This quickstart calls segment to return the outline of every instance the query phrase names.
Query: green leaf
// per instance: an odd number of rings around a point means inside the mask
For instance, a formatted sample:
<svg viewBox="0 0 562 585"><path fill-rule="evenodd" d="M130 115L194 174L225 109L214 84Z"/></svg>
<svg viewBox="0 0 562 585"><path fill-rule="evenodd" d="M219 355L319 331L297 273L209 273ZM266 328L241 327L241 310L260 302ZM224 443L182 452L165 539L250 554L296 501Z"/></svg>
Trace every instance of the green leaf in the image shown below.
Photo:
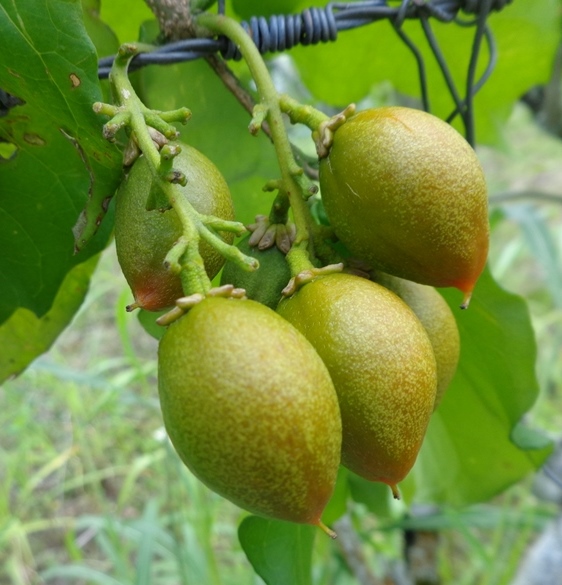
<svg viewBox="0 0 562 585"><path fill-rule="evenodd" d="M253 16L268 16L278 14L291 14L299 4L301 0L263 0L258 3L253 0L232 0L233 10L243 19L248 20Z"/></svg>
<svg viewBox="0 0 562 585"><path fill-rule="evenodd" d="M100 0L82 0L82 4L84 24L89 37L95 46L98 56L103 57L115 54L119 46L119 42L115 34L108 25L103 22L100 18Z"/></svg>
<svg viewBox="0 0 562 585"><path fill-rule="evenodd" d="M113 578L105 573L88 567L77 565L69 565L65 566L55 566L41 573L41 577L47 582L64 580L64 582L70 583L79 581L97 585L126 585L123 581Z"/></svg>
<svg viewBox="0 0 562 585"><path fill-rule="evenodd" d="M147 311L140 309L137 314L138 318L141 325L147 333L157 340L161 339L163 335L167 328L161 326L156 323L156 319L160 316L166 313L168 309L158 312L153 312Z"/></svg>
<svg viewBox="0 0 562 585"><path fill-rule="evenodd" d="M257 574L264 580L267 585L312 585L311 568L311 560L313 543L317 528L311 526L266 519L255 516L249 516L244 519L239 527L238 536L243 549Z"/></svg>
<svg viewBox="0 0 562 585"><path fill-rule="evenodd" d="M441 291L455 313L461 337L461 355L458 371L440 406L434 414L418 460L408 481L414 481L416 490L414 500L422 502L461 505L487 500L538 468L550 453L551 447L517 424L533 404L538 394L538 387L535 375L536 345L526 303L523 299L500 288L486 269L480 279L467 311L458 310L459 292L448 289Z"/></svg>
<svg viewBox="0 0 562 585"><path fill-rule="evenodd" d="M2 359L0 363L0 383L12 376L19 374L37 357L49 349L60 333L64 330L80 307L87 293L91 276L97 264L99 256L94 256L87 261L74 267L67 273L57 294L51 308L43 317L39 318L30 310L23 308L18 308L0 327L0 347L2 347Z"/></svg>
<svg viewBox="0 0 562 585"><path fill-rule="evenodd" d="M355 474L350 472L348 478L350 494L354 501L365 505L368 510L380 518L385 518L391 515L390 501L392 497L392 493L388 486L380 482L371 482Z"/></svg>
<svg viewBox="0 0 562 585"><path fill-rule="evenodd" d="M541 450L546 449L550 452L552 448L552 441L541 432L527 426L523 422L519 421L514 427L511 434L511 440L522 449L529 450Z"/></svg>
<svg viewBox="0 0 562 585"><path fill-rule="evenodd" d="M501 527L504 531L508 526L520 529L530 527L538 531L544 528L553 518L553 514L546 510L535 509L532 514L521 508L510 508L506 506L478 505L458 510L449 508L439 509L434 513L415 517L405 516L399 520L391 522L383 526L382 530L407 530L426 531L465 530L470 527L491 530Z"/></svg>
<svg viewBox="0 0 562 585"><path fill-rule="evenodd" d="M0 260L0 324L18 307L25 307L40 316L48 311L67 272L105 247L111 227L111 220L104 222L98 234L87 248L75 256L72 230L89 197L96 207L90 208L89 225L93 226L103 216L105 204L113 194L121 175L120 155L115 147L103 139L101 132L103 120L92 112L92 104L102 96L97 76L97 59L95 50L84 29L80 2L76 0L45 0L17 3L0 0L0 50L3 56L0 71L0 87L26 103L11 109L8 115L0 119L0 139L17 146L17 152L9 161L0 161L0 179L2 186L0 202L0 245L4 252Z"/></svg>
<svg viewBox="0 0 562 585"><path fill-rule="evenodd" d="M543 210L535 206L527 204L515 205L505 207L505 215L518 223L521 227L523 235L530 250L542 267L548 289L556 306L562 308L562 270L557 243L548 222L545 220Z"/></svg>
<svg viewBox="0 0 562 585"><path fill-rule="evenodd" d="M146 69L140 72L144 100L149 107L165 110L186 106L192 110L193 115L186 127L180 127L182 139L199 150L214 162L227 180L233 197L237 220L246 224L253 223L256 213L268 214L274 195L262 192L262 188L266 181L280 176L273 146L263 133L253 137L248 131L250 117L203 60L180 65Z"/></svg>
<svg viewBox="0 0 562 585"><path fill-rule="evenodd" d="M145 2L137 1L125 1L103 0L101 4L100 18L114 31L118 38L120 43L132 42L138 40L140 27L144 21L153 19L154 16Z"/></svg>
<svg viewBox="0 0 562 585"><path fill-rule="evenodd" d="M347 510L347 502L349 493L348 476L351 473L345 468L340 466L334 491L322 515L323 522L329 526L341 517Z"/></svg>
<svg viewBox="0 0 562 585"><path fill-rule="evenodd" d="M339 32L337 42L295 48L291 51L305 83L314 96L328 104L341 107L364 98L375 84L390 81L396 90L407 95L420 97L419 75L413 54L400 39L389 21L383 20L352 30ZM554 0L520 0L491 15L488 22L495 38L499 58L494 72L474 101L478 141L485 142L495 141L499 129L510 113L513 105L525 91L546 81L550 74L552 58L559 38L558 2ZM464 94L475 29L458 26L455 22L443 23L429 20L460 96ZM426 66L431 112L442 118L447 118L454 109L454 102L419 22L407 20L402 28L421 53ZM484 43L480 57L477 78L483 73L488 60L488 51ZM302 3L298 8L304 8L305 4L326 5L321 1ZM457 119L456 126L462 132L462 127Z"/></svg>
<svg viewBox="0 0 562 585"><path fill-rule="evenodd" d="M142 537L139 545L136 565L135 578L135 585L150 585L152 572L151 569L153 559L154 551L156 547L156 538L154 532L150 529L142 532ZM146 505L141 522L147 526L152 527L158 524L158 503L154 500L150 500Z"/></svg>

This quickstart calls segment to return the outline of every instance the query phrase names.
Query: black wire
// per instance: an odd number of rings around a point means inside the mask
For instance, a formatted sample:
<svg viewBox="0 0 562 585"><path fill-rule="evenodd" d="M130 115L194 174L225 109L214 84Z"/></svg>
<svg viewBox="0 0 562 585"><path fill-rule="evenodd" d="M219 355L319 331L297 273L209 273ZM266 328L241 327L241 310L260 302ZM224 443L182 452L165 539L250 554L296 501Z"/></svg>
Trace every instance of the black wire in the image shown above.
<svg viewBox="0 0 562 585"><path fill-rule="evenodd" d="M456 87L446 60L439 46L439 44L434 34L428 19L425 17L421 17L420 21L427 40L435 56L444 79L455 104L457 110L463 118L463 120L466 130L466 122L464 118L464 114L463 101Z"/></svg>
<svg viewBox="0 0 562 585"><path fill-rule="evenodd" d="M412 0L397 7L388 6L389 0L366 0L354 2L333 2L322 8L315 7L305 10L299 14L277 15L268 18L256 17L241 23L251 36L262 53L272 53L286 50L298 44L304 45L335 41L339 32L370 24L377 21L387 19L401 23L406 19L433 18L443 22L453 22L461 11L467 14L479 15L483 0ZM150 53L143 53L135 57L130 64L133 70L149 64L171 64L203 57L211 53L220 52L225 59L241 59L235 44L222 37L218 39L190 39L182 41L179 50L169 49L170 45L163 45ZM114 57L107 57L100 60L99 77L104 78L108 76ZM491 10L500 10L513 0L491 0ZM219 13L224 8L223 3L219 2ZM168 57L153 57L162 53Z"/></svg>
<svg viewBox="0 0 562 585"><path fill-rule="evenodd" d="M425 63L421 52L410 38L406 34L398 24L393 22L394 28L399 37L413 54L417 64L421 96L423 108L426 112L430 112L430 105L427 81L427 77L425 67Z"/></svg>
<svg viewBox="0 0 562 585"><path fill-rule="evenodd" d="M490 12L501 10L513 0L402 0L399 6L388 6L389 0L364 0L352 2L332 2L323 7L312 7L297 14L275 15L268 17L253 17L247 22L241 22L261 53L283 52L297 45L310 45L335 41L340 32L364 26L380 20L389 20L397 34L414 56L418 71L422 104L425 111L430 111L430 104L426 69L422 53L401 28L406 19L419 21L455 104L455 108L446 121L451 122L458 114L462 117L467 140L474 145L474 122L473 103L474 95L479 91L491 74L497 61L497 49L486 21ZM151 64L163 65L195 60L218 52L224 59L241 60L240 51L234 43L224 36L217 38L192 38L162 45L151 52L137 55L131 62L128 68L132 71ZM448 65L430 24L430 18L445 23L455 22L458 26L476 26L466 82L466 93L464 99L459 94ZM486 41L489 51L489 59L485 71L479 79L475 81L477 66L482 40ZM111 56L100 59L98 73L100 78L108 77L115 57ZM224 0L218 0L218 13L223 14L225 9ZM460 13L473 17L469 19L460 18Z"/></svg>
<svg viewBox="0 0 562 585"><path fill-rule="evenodd" d="M487 24L484 30L484 37L488 46L489 60L485 70L479 79L473 86L473 95L475 95L484 85L491 75L497 63L497 49L494 38ZM459 112L458 108L455 108L451 114L445 119L449 124L456 116ZM458 23L464 26L468 25L465 23ZM463 100L462 106L464 109L465 103Z"/></svg>

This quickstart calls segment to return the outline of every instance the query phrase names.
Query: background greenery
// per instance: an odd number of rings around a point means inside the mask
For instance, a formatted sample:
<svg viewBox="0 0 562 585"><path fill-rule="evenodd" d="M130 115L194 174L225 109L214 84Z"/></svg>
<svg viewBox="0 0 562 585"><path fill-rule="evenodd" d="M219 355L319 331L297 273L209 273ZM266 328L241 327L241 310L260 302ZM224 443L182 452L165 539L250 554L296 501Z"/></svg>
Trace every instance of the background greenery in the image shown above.
<svg viewBox="0 0 562 585"><path fill-rule="evenodd" d="M113 53L119 42L97 16L97 2L83 3L87 33L49 38L47 21L61 31L80 31L82 19L79 3L57 1L15 5L0 0L0 87L26 98L27 104L0 121L0 136L19 149L16 160L0 164L2 257L0 263L4 323L0 328L0 378L17 373L49 347L72 318L73 322L48 353L0 389L0 583L260 583L247 559L271 583L358 583L344 523L339 541L331 542L307 527L294 527L247 517L240 526L240 548L236 527L247 515L203 487L181 466L165 438L156 393L155 342L123 308L131 300L110 246L98 257L109 238L111 214L94 241L73 257L71 229L87 197L88 170L58 128L79 136L87 159L105 155L92 201L99 206L111 182L118 180L116 149L101 141L101 121L91 115L87 105L103 95L94 82L96 58L87 36L95 41L100 56ZM490 186L493 230L489 272L481 279L471 309L458 318L464 345L460 371L434 420L417 467L402 487L407 504L439 503L428 519L409 519L407 505L390 501L386 491L343 474L326 519L331 523L341 515L355 527L364 566L379 577L400 567L403 529L411 525L440 530L439 567L444 582L508 584L526 546L557 510L536 500L530 491L530 475L550 452L542 434L558 439L562 416L557 409L561 378L561 248L559 208L562 144L543 130L525 106L512 106L521 93L549 79L559 34L559 3L521 0L490 19L500 51L498 68L477 100L477 138L496 141L479 149ZM245 130L249 118L202 62L149 68L136 75L136 83L148 105L164 109L187 105L196 113L182 135L215 161L230 183L240 221L248 222L270 205L260 186L276 172L265 137L252 138ZM279 84L303 100L336 108L354 100L377 104L401 101L403 93L417 95L411 60L384 22L350 33L332 45L299 48L273 66ZM141 2L103 3L102 16L121 41L136 37L139 26L150 14ZM471 36L452 24L435 26L459 81L465 73ZM79 77L90 81L75 89L66 74L75 60L49 62L50 79L41 77L39 56L62 54L87 64ZM446 115L452 107L433 64L429 69L435 113ZM372 51L373 29L377 32L384 51ZM407 31L424 48L414 22ZM452 306L459 304L455 293L443 291ZM243 15L249 5L241 0L233 5ZM297 131L293 138L306 148L307 139ZM39 91L38 78L53 95ZM293 3L298 11L311 3ZM408 64L396 71L396 60ZM247 80L243 65L236 71Z"/></svg>

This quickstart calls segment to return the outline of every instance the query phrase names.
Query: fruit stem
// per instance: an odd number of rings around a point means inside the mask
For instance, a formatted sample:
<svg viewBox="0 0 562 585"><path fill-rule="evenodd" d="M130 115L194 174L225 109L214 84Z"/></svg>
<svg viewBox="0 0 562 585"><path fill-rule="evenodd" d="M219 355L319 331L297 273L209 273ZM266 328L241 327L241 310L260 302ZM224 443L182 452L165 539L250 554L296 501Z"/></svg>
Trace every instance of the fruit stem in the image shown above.
<svg viewBox="0 0 562 585"><path fill-rule="evenodd" d="M388 484L391 489L394 499L399 500L401 499L401 495L398 486L395 484Z"/></svg>
<svg viewBox="0 0 562 585"><path fill-rule="evenodd" d="M337 533L328 527L319 519L315 524L318 527L330 537L330 538L335 539L337 538Z"/></svg>
<svg viewBox="0 0 562 585"><path fill-rule="evenodd" d="M288 255L289 260L294 249L299 257L299 271L313 266L309 256L314 255L313 244L310 234L314 228L314 221L306 203L307 191L313 192L309 187L304 186L307 180L304 176L303 169L296 163L285 127L280 106L280 99L264 61L252 39L238 22L233 19L220 14L202 13L195 17L197 24L214 32L226 36L236 44L247 64L254 80L261 100L254 109L254 118L250 127L254 133L259 128L260 122L267 121L275 149L282 178L278 198L287 197L290 203L296 228L295 244ZM302 251L308 251L308 256L303 262Z"/></svg>
<svg viewBox="0 0 562 585"><path fill-rule="evenodd" d="M279 105L282 112L287 114L292 124L302 124L314 131L318 130L318 129L321 124L329 119L328 115L310 105L304 105L299 102L287 94L281 94L279 97Z"/></svg>

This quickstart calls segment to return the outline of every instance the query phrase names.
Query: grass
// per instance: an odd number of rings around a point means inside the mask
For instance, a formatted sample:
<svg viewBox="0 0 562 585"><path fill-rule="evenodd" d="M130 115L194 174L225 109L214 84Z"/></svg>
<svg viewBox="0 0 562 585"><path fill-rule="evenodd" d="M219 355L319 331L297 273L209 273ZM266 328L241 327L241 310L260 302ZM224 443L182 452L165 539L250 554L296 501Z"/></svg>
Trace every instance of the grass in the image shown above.
<svg viewBox="0 0 562 585"><path fill-rule="evenodd" d="M114 253L110 248L103 257L85 305L71 327L48 354L36 361L23 375L3 386L0 418L2 457L0 492L0 583L26 584L31 583L93 583L152 584L167 583L254 584L254 577L241 551L230 545L237 542L235 531L240 511L202 486L179 462L169 445L162 424L156 390L156 342L143 333L135 317L124 312L129 293L117 270ZM218 565L230 568L223 578L218 578Z"/></svg>
<svg viewBox="0 0 562 585"><path fill-rule="evenodd" d="M255 576L237 541L236 528L244 513L204 487L185 469L171 449L162 426L156 390L156 342L143 332L135 317L123 311L131 296L118 268L112 247L103 256L84 307L50 352L37 360L25 373L0 389L0 582L15 585L169 585L258 585L262 581ZM530 198L503 205L503 217L496 226L492 242L491 261L494 273L505 287L528 298L540 349L537 368L542 395L529 416L531 422L555 436L562 427L562 413L555 408L562 386L562 301L558 281L562 243L559 205ZM556 512L555 507L538 501L530 492L530 479L512 488L491 503L461 511L444 510L432 520L440 534L439 567L444 583L490 585L508 585L528 545ZM562 193L562 174L558 169L562 154L562 143L543 134L520 108L509 125L507 144L518 144L517 151L481 151L493 193L520 190ZM351 515L363 540L362 549L374 573L382 574L402 557L402 539L400 530L382 531L383 526L358 505ZM334 542L318 539L315 554L315 585L356 585Z"/></svg>

